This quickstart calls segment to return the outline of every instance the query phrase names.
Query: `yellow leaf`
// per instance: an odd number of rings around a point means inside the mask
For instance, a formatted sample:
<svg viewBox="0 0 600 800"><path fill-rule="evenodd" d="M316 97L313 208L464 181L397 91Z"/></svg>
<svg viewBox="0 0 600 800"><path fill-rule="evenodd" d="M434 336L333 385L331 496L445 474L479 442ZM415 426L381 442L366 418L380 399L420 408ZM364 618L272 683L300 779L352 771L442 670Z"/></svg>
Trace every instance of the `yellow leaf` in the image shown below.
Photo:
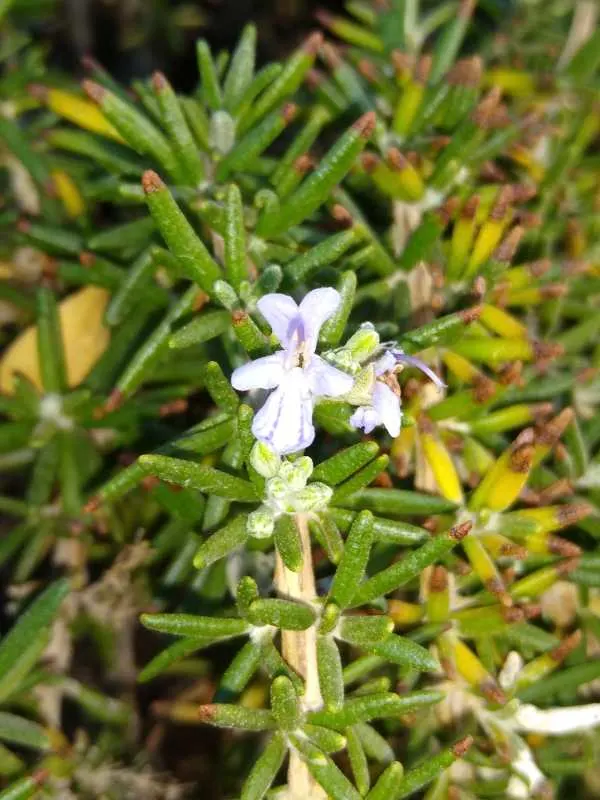
<svg viewBox="0 0 600 800"><path fill-rule="evenodd" d="M60 320L62 329L69 386L73 387L81 383L108 345L110 337L109 331L103 324L103 314L110 295L106 290L96 287L86 287L64 299L59 306ZM21 333L6 351L0 361L0 391L9 394L13 392L13 374L18 371L28 377L38 388L42 389L38 362L37 341L37 326L31 326Z"/></svg>

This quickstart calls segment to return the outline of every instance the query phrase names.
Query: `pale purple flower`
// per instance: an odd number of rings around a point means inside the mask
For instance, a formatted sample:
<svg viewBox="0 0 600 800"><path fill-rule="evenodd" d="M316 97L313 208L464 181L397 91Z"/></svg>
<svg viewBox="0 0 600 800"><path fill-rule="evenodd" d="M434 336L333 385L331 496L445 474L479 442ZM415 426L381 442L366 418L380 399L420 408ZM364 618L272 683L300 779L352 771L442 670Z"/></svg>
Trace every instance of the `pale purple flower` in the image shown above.
<svg viewBox="0 0 600 800"><path fill-rule="evenodd" d="M386 373L393 372L398 365L402 363L419 368L440 388L446 387L443 381L420 359L407 355L400 349L394 345L385 350L384 354L374 363L375 380L372 392L370 405L359 406L348 422L354 427L363 430L365 434L369 434L377 425L383 425L392 438L396 438L400 433L402 418L400 396L385 382L380 378Z"/></svg>
<svg viewBox="0 0 600 800"><path fill-rule="evenodd" d="M309 292L299 305L289 296L277 293L265 295L257 303L258 308L269 324L283 349L274 354L247 363L233 372L231 381L234 388L241 391L256 389L274 389L254 418L252 430L257 439L267 444L277 453L282 455L303 449L313 442L315 434L312 418L315 401L321 396L338 397L349 391L353 385L353 378L324 361L315 352L320 330L324 322L334 314L342 299L334 288L321 288Z"/></svg>

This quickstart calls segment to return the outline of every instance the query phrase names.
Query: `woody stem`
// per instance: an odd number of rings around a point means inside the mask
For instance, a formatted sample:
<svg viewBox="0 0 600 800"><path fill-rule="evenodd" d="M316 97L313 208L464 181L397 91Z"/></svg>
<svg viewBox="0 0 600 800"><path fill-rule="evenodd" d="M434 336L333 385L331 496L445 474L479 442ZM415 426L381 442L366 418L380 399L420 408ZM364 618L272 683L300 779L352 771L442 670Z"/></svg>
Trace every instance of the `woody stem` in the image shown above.
<svg viewBox="0 0 600 800"><path fill-rule="evenodd" d="M303 631L282 631L282 655L289 665L293 669L304 679L304 693L301 699L302 706L305 711L317 709L323 704L319 684L317 667L316 646L317 631L315 625ZM295 518L301 542L302 552L302 566L299 572L293 572L286 568L278 553L275 572L275 584L279 595L306 603L312 603L316 598L316 593L310 537L306 515L298 513ZM313 778L305 764L296 751L291 750L288 771L288 791L287 800L325 800L326 794Z"/></svg>

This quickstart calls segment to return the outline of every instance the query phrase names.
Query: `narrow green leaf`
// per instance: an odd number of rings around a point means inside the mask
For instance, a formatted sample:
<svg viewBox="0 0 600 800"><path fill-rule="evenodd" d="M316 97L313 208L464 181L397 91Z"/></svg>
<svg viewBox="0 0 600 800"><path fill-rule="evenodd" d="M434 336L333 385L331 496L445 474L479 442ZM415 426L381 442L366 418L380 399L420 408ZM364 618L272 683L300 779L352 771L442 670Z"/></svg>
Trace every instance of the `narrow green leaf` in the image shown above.
<svg viewBox="0 0 600 800"><path fill-rule="evenodd" d="M323 482L331 486L336 486L344 481L372 460L378 454L379 448L377 442L361 442L337 453L315 467L311 477L314 480Z"/></svg>
<svg viewBox="0 0 600 800"><path fill-rule="evenodd" d="M343 609L351 604L363 578L369 556L372 543L372 528L373 518L371 512L361 512L353 523L345 543L344 552L340 561L330 589L330 599Z"/></svg>
<svg viewBox="0 0 600 800"><path fill-rule="evenodd" d="M370 775L366 755L360 738L357 731L356 726L350 726L346 731L347 744L350 763L355 782L361 796L366 795L370 787Z"/></svg>
<svg viewBox="0 0 600 800"><path fill-rule="evenodd" d="M270 730L277 726L270 711L259 709L252 709L237 705L229 704L207 704L199 707L199 720L213 726L227 728L236 728L255 731Z"/></svg>
<svg viewBox="0 0 600 800"><path fill-rule="evenodd" d="M4 699L12 693L26 673L33 665L45 644L44 633L50 625L69 589L69 581L61 580L51 585L35 599L0 642L0 700Z"/></svg>
<svg viewBox="0 0 600 800"><path fill-rule="evenodd" d="M264 213L259 220L256 230L257 235L272 237L303 221L325 202L331 190L340 182L370 138L375 126L375 115L370 111L362 117L349 129L344 133L323 159L317 168L300 186L292 195L284 200L278 210Z"/></svg>
<svg viewBox="0 0 600 800"><path fill-rule="evenodd" d="M44 390L48 393L62 394L66 390L67 382L65 359L61 327L56 300L53 292L47 288L40 288L37 293L37 333L38 361Z"/></svg>
<svg viewBox="0 0 600 800"><path fill-rule="evenodd" d="M254 764L242 789L240 800L262 800L275 778L284 760L287 750L287 743L282 733L276 731L264 747L261 754Z"/></svg>
<svg viewBox="0 0 600 800"><path fill-rule="evenodd" d="M422 710L441 701L444 696L442 692L432 691L420 691L400 696L396 694L385 692L350 698L346 700L342 708L338 711L323 710L309 713L308 720L311 724L321 725L341 731L354 724L381 718L396 717Z"/></svg>
<svg viewBox="0 0 600 800"><path fill-rule="evenodd" d="M392 762L384 771L380 776L376 783L367 796L367 800L398 800L400 796L400 783L404 773L403 765L398 762Z"/></svg>
<svg viewBox="0 0 600 800"><path fill-rule="evenodd" d="M363 584L354 595L352 602L356 605L367 603L400 587L419 575L423 569L441 558L453 548L470 530L470 524L464 524L432 538L418 549L408 554L400 561L383 570Z"/></svg>
<svg viewBox="0 0 600 800"><path fill-rule="evenodd" d="M152 85L158 104L163 124L169 136L175 147L176 158L180 161L186 185L199 186L204 176L204 168L194 139L175 92L165 76L159 72L155 72L152 78Z"/></svg>
<svg viewBox="0 0 600 800"><path fill-rule="evenodd" d="M173 664L201 649L205 646L205 641L201 638L184 638L175 642L152 659L146 666L142 668L137 677L138 682L143 683L148 682L164 672ZM212 638L207 641L213 641Z"/></svg>
<svg viewBox="0 0 600 800"><path fill-rule="evenodd" d="M228 71L223 84L223 97L225 108L234 113L242 102L246 91L252 81L254 73L256 53L256 39L257 35L256 28L253 24L247 24L243 30L236 48L231 57Z"/></svg>
<svg viewBox="0 0 600 800"><path fill-rule="evenodd" d="M256 502L258 498L252 484L247 481L211 467L180 459L159 455L144 455L139 457L138 462L146 474L152 474L168 482L196 489L206 493L241 502Z"/></svg>
<svg viewBox="0 0 600 800"><path fill-rule="evenodd" d="M187 220L161 178L154 172L148 171L143 174L142 183L149 209L158 229L188 278L197 282L209 295L220 274L219 267Z"/></svg>
<svg viewBox="0 0 600 800"><path fill-rule="evenodd" d="M405 773L395 791L394 797L398 800L408 797L439 776L443 770L448 768L456 759L462 757L473 741L470 736L458 742L454 746L434 755L430 756L418 766Z"/></svg>
<svg viewBox="0 0 600 800"><path fill-rule="evenodd" d="M337 283L337 289L341 297L341 302L335 313L327 320L321 329L319 340L323 347L336 347L342 338L348 322L354 303L356 293L357 281L356 273L352 271L346 271L341 274Z"/></svg>
<svg viewBox="0 0 600 800"><path fill-rule="evenodd" d="M0 739L5 742L39 750L49 750L51 746L50 740L45 729L39 724L27 719L8 712L0 711Z"/></svg>
<svg viewBox="0 0 600 800"><path fill-rule="evenodd" d="M209 45L205 40L197 40L196 51L199 72L201 77L201 85L204 98L209 107L213 110L221 108L223 103L220 84L212 57Z"/></svg>
<svg viewBox="0 0 600 800"><path fill-rule="evenodd" d="M370 643L365 647L372 653L382 657L389 662L421 671L432 671L440 669L438 661L430 654L428 650L410 639L392 634L382 641Z"/></svg>
<svg viewBox="0 0 600 800"><path fill-rule="evenodd" d="M214 310L212 311L205 311L196 316L188 323L172 333L169 339L169 348L178 349L198 345L222 335L231 327L231 316L229 312L224 310Z"/></svg>
<svg viewBox="0 0 600 800"><path fill-rule="evenodd" d="M276 548L283 562L288 569L294 572L298 572L302 566L302 546L298 529L293 515L284 514L279 516L275 523L274 538Z"/></svg>
<svg viewBox="0 0 600 800"><path fill-rule="evenodd" d="M305 630L315 622L316 616L315 612L310 606L290 601L279 599L260 598L254 601L248 609L248 618L253 625L271 625L286 630Z"/></svg>
<svg viewBox="0 0 600 800"><path fill-rule="evenodd" d="M242 281L248 280L248 272L246 248L246 240L241 192L238 186L231 183L227 188L225 205L226 223L226 234L224 240L224 249L225 273L228 282L233 286L235 290L239 291Z"/></svg>
<svg viewBox="0 0 600 800"><path fill-rule="evenodd" d="M145 627L164 633L192 638L220 637L224 638L238 636L245 634L249 628L248 624L245 620L236 618L225 618L198 616L189 614L142 614L140 620Z"/></svg>
<svg viewBox="0 0 600 800"><path fill-rule="evenodd" d="M271 685L271 709L274 717L279 727L287 731L291 731L296 729L299 723L301 715L299 699L294 686L287 676L282 675L275 678Z"/></svg>
<svg viewBox="0 0 600 800"><path fill-rule="evenodd" d="M317 640L317 660L319 680L319 685L326 710L338 711L343 705L344 697L344 689L341 658L338 648L332 636L319 636Z"/></svg>
<svg viewBox="0 0 600 800"><path fill-rule="evenodd" d="M243 545L247 539L247 518L243 515L238 515L225 526L209 536L199 547L194 558L194 566L198 569L202 569L219 560Z"/></svg>

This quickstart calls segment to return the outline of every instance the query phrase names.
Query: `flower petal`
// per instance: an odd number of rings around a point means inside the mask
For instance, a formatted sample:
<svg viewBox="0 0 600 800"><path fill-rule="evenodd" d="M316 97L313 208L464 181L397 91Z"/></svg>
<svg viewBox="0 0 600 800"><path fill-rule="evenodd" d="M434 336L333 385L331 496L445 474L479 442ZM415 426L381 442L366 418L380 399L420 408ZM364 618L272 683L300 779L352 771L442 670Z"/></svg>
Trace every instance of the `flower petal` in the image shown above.
<svg viewBox="0 0 600 800"><path fill-rule="evenodd" d="M380 381L377 381L373 393L373 405L378 416L380 423L384 425L390 435L394 438L400 434L402 415L399 399L395 393L386 385Z"/></svg>
<svg viewBox="0 0 600 800"><path fill-rule="evenodd" d="M316 397L323 396L337 397L348 392L352 389L354 382L354 378L348 374L336 368L318 356L314 355L309 364L304 371L311 393Z"/></svg>
<svg viewBox="0 0 600 800"><path fill-rule="evenodd" d="M583 706L577 706L542 709L530 704L521 704L514 715L516 726L519 731L529 733L539 733L545 735L560 735L585 731L600 725L600 704L596 703Z"/></svg>
<svg viewBox="0 0 600 800"><path fill-rule="evenodd" d="M284 353L281 351L277 353L251 361L233 371L231 378L231 384L236 390L243 391L260 388L265 389L271 389L277 387L282 381L285 373L284 366Z"/></svg>
<svg viewBox="0 0 600 800"><path fill-rule="evenodd" d="M420 359L416 357L407 355L398 349L394 349L392 352L397 362L405 364L409 366L416 367L429 377L436 386L440 389L446 388L446 385L440 377L424 362Z"/></svg>
<svg viewBox="0 0 600 800"><path fill-rule="evenodd" d="M257 301L257 306L260 312L269 324L273 332L284 348L287 348L290 337L290 326L294 319L298 317L299 311L298 307L293 298L287 295L279 293L272 293L263 296Z"/></svg>
<svg viewBox="0 0 600 800"><path fill-rule="evenodd" d="M379 423L378 414L372 406L362 406L357 409L350 418L349 422L354 428L363 430L365 434L369 434Z"/></svg>
<svg viewBox="0 0 600 800"><path fill-rule="evenodd" d="M326 287L313 290L306 295L299 305L299 312L303 321L306 340L312 352L315 351L320 330L324 322L334 314L341 302L341 297L338 291L330 287Z"/></svg>
<svg viewBox="0 0 600 800"><path fill-rule="evenodd" d="M298 451L310 445L314 439L315 431L312 422L313 405L302 370L295 368L287 372L285 381L270 396L254 418L252 430L257 439L269 445L273 450L281 455Z"/></svg>

